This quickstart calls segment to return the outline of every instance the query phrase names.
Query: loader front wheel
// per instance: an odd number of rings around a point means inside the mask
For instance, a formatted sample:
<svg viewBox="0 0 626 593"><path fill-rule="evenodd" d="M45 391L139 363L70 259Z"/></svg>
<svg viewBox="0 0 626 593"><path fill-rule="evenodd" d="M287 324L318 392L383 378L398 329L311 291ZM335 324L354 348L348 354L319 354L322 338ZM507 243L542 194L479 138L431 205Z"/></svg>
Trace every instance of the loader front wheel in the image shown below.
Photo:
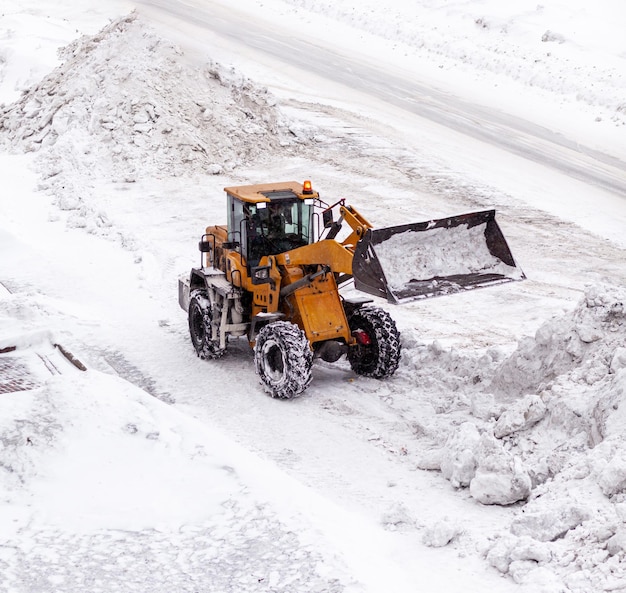
<svg viewBox="0 0 626 593"><path fill-rule="evenodd" d="M265 388L275 398L290 399L299 395L304 391L311 381L313 354L305 334L299 327L292 323L284 321L277 321L264 326L259 332L256 341L254 352L256 370Z"/></svg>
<svg viewBox="0 0 626 593"><path fill-rule="evenodd" d="M392 375L398 368L401 353L400 336L394 321L385 310L374 307L365 307L358 310L350 317L349 322L352 333L357 343L348 350L348 360L354 372L361 375L378 379L383 379Z"/></svg>
<svg viewBox="0 0 626 593"><path fill-rule="evenodd" d="M213 332L211 322L211 310L210 303L205 290L194 290L191 294L189 303L188 314L188 319L190 335L192 343L197 354L202 359L213 359L218 358L224 354L225 349L219 347L219 339L213 337Z"/></svg>

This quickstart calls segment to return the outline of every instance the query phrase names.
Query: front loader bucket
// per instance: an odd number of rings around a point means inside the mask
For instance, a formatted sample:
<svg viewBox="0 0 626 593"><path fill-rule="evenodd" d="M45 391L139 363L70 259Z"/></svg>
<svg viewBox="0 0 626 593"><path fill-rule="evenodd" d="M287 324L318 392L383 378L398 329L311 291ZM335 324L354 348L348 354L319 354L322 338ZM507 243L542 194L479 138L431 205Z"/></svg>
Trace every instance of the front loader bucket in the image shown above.
<svg viewBox="0 0 626 593"><path fill-rule="evenodd" d="M459 292L479 287L524 279L525 275L516 265L506 241L495 219L495 209L423 222L379 229L370 229L357 244L353 260L353 275L356 289L384 298L393 303L400 303L418 299Z"/></svg>

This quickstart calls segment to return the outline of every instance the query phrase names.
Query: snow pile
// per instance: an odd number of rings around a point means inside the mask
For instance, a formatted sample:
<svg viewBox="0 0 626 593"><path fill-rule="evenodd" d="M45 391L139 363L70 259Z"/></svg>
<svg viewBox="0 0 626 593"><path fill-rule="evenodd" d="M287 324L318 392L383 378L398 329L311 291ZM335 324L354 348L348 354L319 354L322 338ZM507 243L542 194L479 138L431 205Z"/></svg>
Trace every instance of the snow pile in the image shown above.
<svg viewBox="0 0 626 593"><path fill-rule="evenodd" d="M210 62L197 66L190 63L179 48L158 36L134 14L111 23L94 37L83 37L61 50L63 64L26 92L20 100L0 111L0 134L15 148L32 152L47 146L50 150L44 157L44 173L47 188L54 187L67 197L72 184L76 185L75 197L83 196L94 174L116 182L127 182L150 176L163 177L199 174L218 174L294 143L295 139L283 122L271 95L236 73Z"/></svg>
<svg viewBox="0 0 626 593"><path fill-rule="evenodd" d="M448 228L435 228L420 232L408 231L396 234L376 246L376 253L390 287L393 291L400 290L412 281L427 280L458 275L483 274L499 274L509 277L521 278L518 271L490 253L485 237L486 223L470 227L464 225Z"/></svg>
<svg viewBox="0 0 626 593"><path fill-rule="evenodd" d="M447 439L441 459L440 466L443 475L456 488L469 487L471 496L483 504L494 504L507 505L528 498L532 485L530 477L518 458L505 449L502 443L487 431L481 433L473 422L465 422Z"/></svg>
<svg viewBox="0 0 626 593"><path fill-rule="evenodd" d="M621 288L609 286L589 287L584 298L571 316L550 320L538 329L534 338L527 338L521 341L515 354L504 363L493 383L493 390L500 398L513 397L525 392L545 390L549 385L553 390L558 388L553 386L563 376L568 376L579 385L590 386L615 375L620 368L621 354L620 345L624 345L625 331L624 319L626 298Z"/></svg>
<svg viewBox="0 0 626 593"><path fill-rule="evenodd" d="M490 563L519 582L541 581L542 569L549 565L550 573L559 575L572 592L613 590L616 582L626 583L626 531L621 527L626 513L626 289L613 286L589 287L573 313L549 321L540 327L533 338L522 339L517 350L501 363L481 401L480 414L451 431L439 456L439 466L444 476L457 488L468 487L472 497L482 503L507 505L520 501L527 501L510 526L510 531L486 546L485 555Z"/></svg>

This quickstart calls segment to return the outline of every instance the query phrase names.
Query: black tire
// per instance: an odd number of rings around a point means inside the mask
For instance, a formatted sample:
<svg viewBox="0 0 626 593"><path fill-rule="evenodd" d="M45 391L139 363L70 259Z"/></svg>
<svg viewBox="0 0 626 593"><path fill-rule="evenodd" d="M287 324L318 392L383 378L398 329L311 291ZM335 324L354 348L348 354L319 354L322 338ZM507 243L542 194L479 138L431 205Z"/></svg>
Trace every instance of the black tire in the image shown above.
<svg viewBox="0 0 626 593"><path fill-rule="evenodd" d="M265 388L275 398L290 399L299 395L305 390L311 381L312 371L313 353L305 334L299 327L292 323L284 321L277 321L264 326L260 331L256 340L254 352L256 370Z"/></svg>
<svg viewBox="0 0 626 593"><path fill-rule="evenodd" d="M213 359L221 357L224 353L225 349L219 349L219 338L212 335L211 316L211 312L210 303L205 290L193 290L190 296L188 315L189 330L192 343L197 354L202 359Z"/></svg>
<svg viewBox="0 0 626 593"><path fill-rule="evenodd" d="M357 310L350 318L349 322L352 333L357 339L357 344L349 349L347 358L354 372L360 375L380 379L390 377L397 369L399 364L401 351L400 336L394 321L385 310L374 307L365 307Z"/></svg>

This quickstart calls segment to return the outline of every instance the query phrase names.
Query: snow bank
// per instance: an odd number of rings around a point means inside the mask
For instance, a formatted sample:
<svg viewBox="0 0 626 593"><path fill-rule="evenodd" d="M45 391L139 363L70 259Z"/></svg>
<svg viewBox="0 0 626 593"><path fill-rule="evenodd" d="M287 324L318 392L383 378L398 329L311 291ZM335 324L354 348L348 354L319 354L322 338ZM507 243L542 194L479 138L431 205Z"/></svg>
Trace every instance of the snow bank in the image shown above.
<svg viewBox="0 0 626 593"><path fill-rule="evenodd" d="M90 371L84 374L61 375L48 379L41 389L2 396L0 400L3 441L0 464L6 471L0 473L0 485L6 502L16 506L25 499L24 491L41 501L34 513L37 524L91 531L104 528L137 530L155 526L179 527L182 523L209 517L219 511L220 505L239 489L231 474L198 443L186 436L182 428L188 428L182 415L173 420L176 414L131 385L115 377Z"/></svg>
<svg viewBox="0 0 626 593"><path fill-rule="evenodd" d="M515 353L502 366L492 383L492 390L502 398L514 396L527 392L540 390L561 376L568 376L580 386L592 386L615 372L610 368L615 359L614 369L619 369L624 340L624 321L625 299L622 288L602 286L589 288L580 304L571 315L550 320L539 328L534 337L523 340Z"/></svg>
<svg viewBox="0 0 626 593"><path fill-rule="evenodd" d="M524 338L516 350L499 365L486 389L478 415L450 431L440 454L440 470L455 488L469 487L469 494L480 503L505 505L526 501L509 527L511 532L503 534L487 546L484 554L490 563L519 582L530 583L545 581L542 569L548 566L574 592L611 590L626 574L622 563L626 558L624 533L620 526L626 514L626 369L624 362L626 339L626 290L621 287L605 285L588 288L582 300L571 313L548 321L538 329L534 338Z"/></svg>
<svg viewBox="0 0 626 593"><path fill-rule="evenodd" d="M323 545L301 538L289 524L300 512L286 500L302 500L303 491L291 491L290 481L274 467L250 455L215 432L120 379L91 370L49 377L38 389L3 395L0 399L0 528L4 539L0 561L2 590L45 590L84 591L86 586L93 590L121 591L129 588L193 592L203 583L216 591L258 591L260 586L277 591L343 591L344 566L340 557L319 550L335 548L331 537ZM281 484L285 498L278 513L268 501L271 484Z"/></svg>
<svg viewBox="0 0 626 593"><path fill-rule="evenodd" d="M483 504L493 504L508 505L527 498L531 490L531 480L520 459L506 451L501 442L487 432L480 434L476 425L470 422L465 422L449 436L445 444L440 465L442 474L456 488L469 487L471 496Z"/></svg>
<svg viewBox="0 0 626 593"><path fill-rule="evenodd" d="M112 23L94 36L81 38L61 50L62 64L12 104L0 110L0 139L15 150L41 151L42 187L56 194L63 209L78 210L84 206L94 178L123 183L150 177L165 178L187 175L219 174L280 150L282 154L291 147L297 146L297 139L289 130L269 93L233 71L212 62L196 65L190 62L179 48L160 37L134 13Z"/></svg>

